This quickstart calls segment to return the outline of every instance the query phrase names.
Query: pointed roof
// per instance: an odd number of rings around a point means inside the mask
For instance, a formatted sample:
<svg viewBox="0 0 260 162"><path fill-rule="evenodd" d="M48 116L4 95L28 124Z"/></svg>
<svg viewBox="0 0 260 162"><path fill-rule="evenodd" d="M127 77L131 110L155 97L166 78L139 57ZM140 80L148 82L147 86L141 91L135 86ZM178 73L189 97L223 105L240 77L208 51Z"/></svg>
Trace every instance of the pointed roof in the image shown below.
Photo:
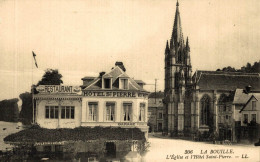
<svg viewBox="0 0 260 162"><path fill-rule="evenodd" d="M174 23L172 35L171 42L174 40L174 42L178 42L181 43L183 34L182 33L181 22L179 8L179 3L177 0L176 7L175 18Z"/></svg>
<svg viewBox="0 0 260 162"><path fill-rule="evenodd" d="M253 99L251 98L255 98L258 102L260 99L260 94L252 94L251 96L247 101L243 107L240 111L240 113L243 111L248 104L249 103L251 103L249 102Z"/></svg>
<svg viewBox="0 0 260 162"><path fill-rule="evenodd" d="M188 37L187 36L186 43L186 47L189 52L190 50L190 49Z"/></svg>
<svg viewBox="0 0 260 162"><path fill-rule="evenodd" d="M168 42L168 39L167 41L165 50L165 54L168 54L170 50Z"/></svg>
<svg viewBox="0 0 260 162"><path fill-rule="evenodd" d="M119 87L119 78L128 78L129 84L129 89L127 90L137 91L148 92L137 84L136 81L131 78L118 66L115 66L110 72L103 75L103 78L111 78L112 80L112 90L120 90ZM84 85L84 89L82 90L102 90L102 77L97 77L97 78L92 81L93 82L88 83L88 85Z"/></svg>

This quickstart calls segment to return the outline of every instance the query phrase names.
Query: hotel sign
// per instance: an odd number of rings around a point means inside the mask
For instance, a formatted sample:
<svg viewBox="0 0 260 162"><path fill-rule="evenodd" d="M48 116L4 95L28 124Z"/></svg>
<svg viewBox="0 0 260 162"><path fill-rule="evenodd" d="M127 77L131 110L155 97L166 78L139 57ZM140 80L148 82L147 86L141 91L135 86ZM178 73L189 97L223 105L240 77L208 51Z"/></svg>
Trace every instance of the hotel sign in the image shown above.
<svg viewBox="0 0 260 162"><path fill-rule="evenodd" d="M125 91L84 91L83 94L84 96L95 97L124 97L129 98L142 97L146 97L148 96L147 93L135 92L131 91L133 92Z"/></svg>
<svg viewBox="0 0 260 162"><path fill-rule="evenodd" d="M38 85L40 86L36 87L36 90L40 93L66 93L73 94L81 92L81 88L79 86L75 86L61 85Z"/></svg>
<svg viewBox="0 0 260 162"><path fill-rule="evenodd" d="M148 124L144 122L121 122L117 124L119 125L117 126L145 126Z"/></svg>

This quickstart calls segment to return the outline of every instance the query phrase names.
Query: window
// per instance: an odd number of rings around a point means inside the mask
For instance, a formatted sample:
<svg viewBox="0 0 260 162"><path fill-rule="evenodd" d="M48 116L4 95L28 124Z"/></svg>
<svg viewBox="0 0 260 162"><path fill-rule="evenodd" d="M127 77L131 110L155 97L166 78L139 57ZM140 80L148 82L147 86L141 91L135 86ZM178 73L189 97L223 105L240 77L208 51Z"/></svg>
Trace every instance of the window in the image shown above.
<svg viewBox="0 0 260 162"><path fill-rule="evenodd" d="M108 103L110 102L106 103L106 121L114 121L115 119L115 103L110 103L112 102Z"/></svg>
<svg viewBox="0 0 260 162"><path fill-rule="evenodd" d="M158 131L162 131L162 123L158 123Z"/></svg>
<svg viewBox="0 0 260 162"><path fill-rule="evenodd" d="M89 105L89 118L88 116L89 121L97 121L97 111L98 103L96 102L89 102L88 107Z"/></svg>
<svg viewBox="0 0 260 162"><path fill-rule="evenodd" d="M228 116L228 122L231 123L232 121L231 120L231 116Z"/></svg>
<svg viewBox="0 0 260 162"><path fill-rule="evenodd" d="M74 106L62 106L61 109L61 119L74 119L75 114L75 110Z"/></svg>
<svg viewBox="0 0 260 162"><path fill-rule="evenodd" d="M219 114L218 119L218 123L222 123L221 120L221 116Z"/></svg>
<svg viewBox="0 0 260 162"><path fill-rule="evenodd" d="M223 105L223 111L226 111L226 105Z"/></svg>
<svg viewBox="0 0 260 162"><path fill-rule="evenodd" d="M45 106L45 118L50 119L58 119L59 111L58 110L58 106Z"/></svg>
<svg viewBox="0 0 260 162"><path fill-rule="evenodd" d="M124 103L123 106L123 120L126 121L130 121L131 120L132 108L132 104L130 103Z"/></svg>
<svg viewBox="0 0 260 162"><path fill-rule="evenodd" d="M51 150L52 150L50 145L46 146L44 146L43 150L44 148L44 152L51 152Z"/></svg>
<svg viewBox="0 0 260 162"><path fill-rule="evenodd" d="M162 119L163 117L163 115L160 111L159 114L158 119Z"/></svg>
<svg viewBox="0 0 260 162"><path fill-rule="evenodd" d="M105 78L104 81L104 88L111 88L111 79L109 78Z"/></svg>
<svg viewBox="0 0 260 162"><path fill-rule="evenodd" d="M63 146L61 145L55 145L55 152L62 152L63 150Z"/></svg>
<svg viewBox="0 0 260 162"><path fill-rule="evenodd" d="M252 101L252 110L256 110L256 101Z"/></svg>
<svg viewBox="0 0 260 162"><path fill-rule="evenodd" d="M121 88L124 89L128 89L128 79L121 79Z"/></svg>
<svg viewBox="0 0 260 162"><path fill-rule="evenodd" d="M219 112L222 112L223 110L223 105L219 105Z"/></svg>
<svg viewBox="0 0 260 162"><path fill-rule="evenodd" d="M227 106L226 111L231 111L231 106L229 106L231 105Z"/></svg>
<svg viewBox="0 0 260 162"><path fill-rule="evenodd" d="M145 104L144 103L140 103L140 108L139 117L139 121L145 121Z"/></svg>
<svg viewBox="0 0 260 162"><path fill-rule="evenodd" d="M210 123L210 99L208 95L204 95L202 99L201 100L201 104L200 121L201 125L209 125Z"/></svg>
<svg viewBox="0 0 260 162"><path fill-rule="evenodd" d="M246 124L248 123L248 114L244 114L244 118L243 123Z"/></svg>
<svg viewBox="0 0 260 162"><path fill-rule="evenodd" d="M251 120L252 122L256 122L256 114L251 114Z"/></svg>

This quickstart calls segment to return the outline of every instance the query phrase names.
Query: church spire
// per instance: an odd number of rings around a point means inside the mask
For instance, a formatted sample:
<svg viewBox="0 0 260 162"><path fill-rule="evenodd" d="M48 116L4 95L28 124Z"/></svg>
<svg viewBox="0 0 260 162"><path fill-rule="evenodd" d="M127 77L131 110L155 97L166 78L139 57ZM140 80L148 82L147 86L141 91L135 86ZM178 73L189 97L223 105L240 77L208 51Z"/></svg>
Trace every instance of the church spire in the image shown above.
<svg viewBox="0 0 260 162"><path fill-rule="evenodd" d="M169 54L170 48L169 49L168 39L167 41L165 50L165 54Z"/></svg>
<svg viewBox="0 0 260 162"><path fill-rule="evenodd" d="M182 38L183 34L182 33L181 22L179 8L179 4L178 0L177 0L176 7L175 17L173 29L171 40L172 41L174 41L174 43L182 43Z"/></svg>
<svg viewBox="0 0 260 162"><path fill-rule="evenodd" d="M186 41L186 45L187 51L190 51L190 49L188 37L187 37Z"/></svg>

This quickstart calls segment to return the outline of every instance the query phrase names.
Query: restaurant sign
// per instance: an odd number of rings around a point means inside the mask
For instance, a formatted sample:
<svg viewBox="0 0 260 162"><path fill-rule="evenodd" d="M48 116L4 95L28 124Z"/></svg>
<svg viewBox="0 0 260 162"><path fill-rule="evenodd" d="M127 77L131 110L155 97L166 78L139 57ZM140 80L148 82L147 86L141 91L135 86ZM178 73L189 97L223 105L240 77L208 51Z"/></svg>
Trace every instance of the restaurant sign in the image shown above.
<svg viewBox="0 0 260 162"><path fill-rule="evenodd" d="M149 95L146 93L137 92L131 91L133 92L126 91L128 92L124 91L84 91L83 94L84 96L95 97L95 96L100 97L125 97L129 98L140 97L146 97Z"/></svg>
<svg viewBox="0 0 260 162"><path fill-rule="evenodd" d="M81 88L79 86L75 86L61 85L40 85L36 87L36 90L40 93L67 93L72 94L79 93L81 92Z"/></svg>

